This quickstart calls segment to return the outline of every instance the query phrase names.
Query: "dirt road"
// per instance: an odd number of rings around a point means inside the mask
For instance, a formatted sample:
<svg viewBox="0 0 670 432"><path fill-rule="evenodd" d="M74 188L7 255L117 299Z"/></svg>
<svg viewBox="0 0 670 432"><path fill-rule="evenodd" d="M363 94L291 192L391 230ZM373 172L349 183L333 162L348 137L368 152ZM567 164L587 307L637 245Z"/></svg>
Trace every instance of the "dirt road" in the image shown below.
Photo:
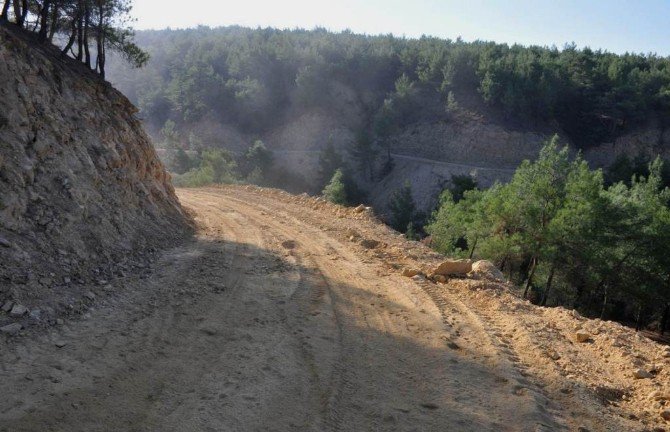
<svg viewBox="0 0 670 432"><path fill-rule="evenodd" d="M263 196L245 187L178 191L182 203L194 213L200 229L196 239L168 253L145 274L113 282L114 290L99 291L95 306L81 319L69 321L44 333L6 343L0 354L0 431L527 431L616 429L616 423L602 421L598 412L588 410L588 404L570 400L530 377L518 366L510 347L501 346L483 320L456 298L438 295L430 286L390 271L378 255L347 239L346 220L277 197Z"/></svg>

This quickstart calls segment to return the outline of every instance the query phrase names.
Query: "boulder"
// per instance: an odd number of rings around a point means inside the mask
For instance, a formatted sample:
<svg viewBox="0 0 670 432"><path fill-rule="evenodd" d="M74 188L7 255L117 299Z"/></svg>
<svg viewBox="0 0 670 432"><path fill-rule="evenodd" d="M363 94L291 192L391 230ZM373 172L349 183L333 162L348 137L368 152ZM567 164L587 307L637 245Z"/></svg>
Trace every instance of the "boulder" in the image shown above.
<svg viewBox="0 0 670 432"><path fill-rule="evenodd" d="M640 368L633 371L633 377L636 379L646 379L653 378L653 374L645 370Z"/></svg>
<svg viewBox="0 0 670 432"><path fill-rule="evenodd" d="M459 260L447 259L438 266L433 272L434 275L441 275L445 276L458 275L466 275L472 271L472 260L461 259Z"/></svg>
<svg viewBox="0 0 670 432"><path fill-rule="evenodd" d="M504 276L502 272L491 262L487 260L481 260L472 264L472 268L468 275L478 278L485 279L495 281L505 281Z"/></svg>
<svg viewBox="0 0 670 432"><path fill-rule="evenodd" d="M421 272L420 270L412 268L406 268L402 270L402 275L406 277L410 277L410 278L420 274Z"/></svg>
<svg viewBox="0 0 670 432"><path fill-rule="evenodd" d="M380 244L380 242L376 240L372 239L362 239L360 243L361 246L367 249L373 249L377 248Z"/></svg>
<svg viewBox="0 0 670 432"><path fill-rule="evenodd" d="M9 314L13 317L17 318L21 317L27 313L28 311L26 307L22 305L19 304L15 304L12 308Z"/></svg>
<svg viewBox="0 0 670 432"><path fill-rule="evenodd" d="M1 327L0 328L0 332L8 335L13 336L17 335L21 330L22 329L22 325L18 323L14 323Z"/></svg>
<svg viewBox="0 0 670 432"><path fill-rule="evenodd" d="M655 400L658 401L666 400L670 400L670 392L665 393L661 391L654 391L649 395L649 399Z"/></svg>
<svg viewBox="0 0 670 432"><path fill-rule="evenodd" d="M591 336L591 334L585 331L581 330L575 333L575 338L578 342L583 343L584 343L590 340Z"/></svg>
<svg viewBox="0 0 670 432"><path fill-rule="evenodd" d="M357 213L361 213L365 211L366 209L366 207L362 204L353 209L356 214Z"/></svg>

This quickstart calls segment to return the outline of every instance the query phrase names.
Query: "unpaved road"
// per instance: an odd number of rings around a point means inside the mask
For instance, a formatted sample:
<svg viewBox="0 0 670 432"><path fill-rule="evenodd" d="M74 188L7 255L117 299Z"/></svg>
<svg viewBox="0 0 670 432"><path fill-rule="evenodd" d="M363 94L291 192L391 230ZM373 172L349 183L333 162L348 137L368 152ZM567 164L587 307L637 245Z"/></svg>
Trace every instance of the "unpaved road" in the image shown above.
<svg viewBox="0 0 670 432"><path fill-rule="evenodd" d="M115 282L113 292L101 293L95 307L81 319L70 321L50 331L6 343L0 354L0 431L494 431L576 430L583 425L589 430L616 429L585 408L561 398L527 377L507 348L497 345L481 321L458 300L441 297L420 283L388 271L381 261L335 231L340 219L324 213L321 220L295 203L261 196L243 187L178 191L182 203L193 211L200 228L196 240L164 254L147 275Z"/></svg>

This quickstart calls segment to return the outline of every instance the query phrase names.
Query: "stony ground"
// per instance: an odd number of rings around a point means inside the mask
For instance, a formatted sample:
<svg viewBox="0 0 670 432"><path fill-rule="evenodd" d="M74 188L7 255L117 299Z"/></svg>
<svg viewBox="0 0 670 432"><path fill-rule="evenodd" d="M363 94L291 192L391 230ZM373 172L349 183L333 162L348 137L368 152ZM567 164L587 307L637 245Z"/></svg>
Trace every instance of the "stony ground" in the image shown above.
<svg viewBox="0 0 670 432"><path fill-rule="evenodd" d="M251 430L498 431L625 431L670 429L663 416L670 391L670 360L665 348L613 323L584 319L571 311L535 307L516 298L504 283L464 278L437 284L422 277L403 277L403 268L431 269L441 258L417 242L407 242L365 212L341 208L307 197L251 187L227 187L177 191L183 204L192 211L200 230L193 241L163 254L147 268L91 288L88 311L45 330L28 327L0 343L0 431L247 431Z"/></svg>

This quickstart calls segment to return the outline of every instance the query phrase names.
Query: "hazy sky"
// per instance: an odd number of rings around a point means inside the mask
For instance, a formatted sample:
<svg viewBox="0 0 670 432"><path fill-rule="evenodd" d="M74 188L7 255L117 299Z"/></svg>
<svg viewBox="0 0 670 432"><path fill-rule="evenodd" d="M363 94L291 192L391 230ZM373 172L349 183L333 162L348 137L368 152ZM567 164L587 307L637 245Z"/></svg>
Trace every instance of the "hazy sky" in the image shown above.
<svg viewBox="0 0 670 432"><path fill-rule="evenodd" d="M618 52L655 52L662 55L670 55L670 0L641 0L635 1L613 0L424 0L334 0L330 1L280 0L273 1L255 0L135 0L134 16L138 19L135 27L139 29L171 27L175 28L192 27L200 24L214 26L237 24L250 27L309 28L321 26L335 31L349 29L355 32L372 34L391 33L401 36L418 37L423 34L453 39L461 35L465 40L483 39L500 42L562 46L567 42Z"/></svg>

